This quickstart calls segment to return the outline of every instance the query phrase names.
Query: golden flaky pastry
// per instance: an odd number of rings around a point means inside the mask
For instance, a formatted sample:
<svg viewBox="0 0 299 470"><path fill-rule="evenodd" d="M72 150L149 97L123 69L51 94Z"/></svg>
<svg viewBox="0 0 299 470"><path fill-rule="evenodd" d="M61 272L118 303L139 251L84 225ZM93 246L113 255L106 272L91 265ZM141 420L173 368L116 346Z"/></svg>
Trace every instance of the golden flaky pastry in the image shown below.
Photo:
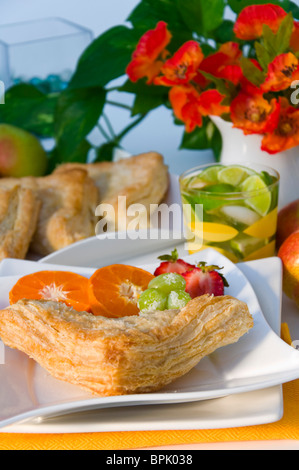
<svg viewBox="0 0 299 470"><path fill-rule="evenodd" d="M147 216L147 222L151 213L154 209L154 205L160 204L168 190L169 182L168 168L164 163L163 157L159 153L153 152L148 152L120 160L116 162L102 162L86 164L80 164L72 163L60 165L55 171L56 174L67 172L69 169L78 168L85 168L90 176L94 181L99 190L99 204L104 205L111 205L117 218L114 219L113 214L106 213L105 217L108 223L117 230L121 229L125 230L132 219L134 219L134 213L130 216L127 212L128 207L134 204L143 205ZM96 215L102 216L101 207Z"/></svg>
<svg viewBox="0 0 299 470"><path fill-rule="evenodd" d="M53 174L43 177L36 178L30 177L16 179L12 178L4 178L0 179L0 188L12 188L18 183L24 191L29 190L34 193L36 199L40 204L40 208L36 226L32 238L30 245L31 251L40 255L46 255L65 247L75 242L91 236L95 235L95 231L96 219L95 212L98 201L98 191L93 181L84 169L78 169L74 168L60 174ZM28 222L30 223L30 213L23 216L29 218Z"/></svg>
<svg viewBox="0 0 299 470"><path fill-rule="evenodd" d="M253 321L246 304L230 296L216 297L206 295L192 299L182 310L168 310L115 319L97 316L84 312L77 312L61 302L22 300L0 312L0 337L6 345L24 352L35 360L51 374L57 378L79 386L97 395L107 396L157 391L192 369L203 357L208 355L218 348L235 342L253 326Z"/></svg>
<svg viewBox="0 0 299 470"><path fill-rule="evenodd" d="M19 185L14 185L10 188L0 188L0 260L7 258L16 258L23 259L27 254L32 237L36 229L40 207L40 203L37 198L35 192L28 188L24 188Z"/></svg>

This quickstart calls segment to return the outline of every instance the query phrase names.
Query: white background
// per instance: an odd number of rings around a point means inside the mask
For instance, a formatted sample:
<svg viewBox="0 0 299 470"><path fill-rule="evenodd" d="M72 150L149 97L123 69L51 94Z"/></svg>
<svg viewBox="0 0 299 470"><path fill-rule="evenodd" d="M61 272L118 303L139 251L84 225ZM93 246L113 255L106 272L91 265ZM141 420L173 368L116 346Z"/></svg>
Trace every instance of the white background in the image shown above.
<svg viewBox="0 0 299 470"><path fill-rule="evenodd" d="M135 0L60 0L0 0L0 24L7 24L51 17L61 17L81 25L91 30L95 37L114 25L124 23L129 14L139 2ZM121 142L128 152L134 154L153 150L161 152L172 173L179 174L187 169L213 160L212 152L208 151L201 152L197 151L179 150L183 127L173 126L173 119L170 112L161 107L153 112ZM110 115L116 128L119 120L122 129L130 115L126 111L114 109Z"/></svg>

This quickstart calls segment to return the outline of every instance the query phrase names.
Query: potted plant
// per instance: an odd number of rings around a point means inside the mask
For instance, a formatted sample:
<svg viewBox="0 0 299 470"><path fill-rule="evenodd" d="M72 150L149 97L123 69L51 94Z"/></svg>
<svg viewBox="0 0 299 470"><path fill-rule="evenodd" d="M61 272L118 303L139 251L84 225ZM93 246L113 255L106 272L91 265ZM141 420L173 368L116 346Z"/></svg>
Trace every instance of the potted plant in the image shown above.
<svg viewBox="0 0 299 470"><path fill-rule="evenodd" d="M167 87L169 102L175 117L184 124L186 136L204 133L213 132L212 121L221 132L222 150L219 156L222 162L235 162L240 164L252 161L274 167L279 171L281 179L281 201L283 205L299 196L297 185L299 170L298 148L299 138L299 22L295 21L291 12L287 13L281 6L274 4L248 5L240 12L232 26L235 39L223 42L215 47L215 41L207 47L206 41L199 37L187 40L174 51L170 51L171 42L175 38L165 21L159 21L155 28L142 35L127 67L126 71L133 84L144 79L149 87Z"/></svg>
<svg viewBox="0 0 299 470"><path fill-rule="evenodd" d="M298 175L299 109L298 63L299 51L299 7L290 0L274 0L270 3L259 0L176 0L140 0L123 25L114 26L95 39L84 51L66 88L59 92L46 92L37 86L21 83L6 91L5 105L0 107L0 123L12 124L54 142L48 151L49 160L48 173L60 162L71 161L87 162L92 157L95 161L112 159L116 149L121 148L124 137L158 107L165 107L174 115L173 123L182 135L180 148L196 150L212 149L216 160L246 162L251 156L255 161L277 168L281 175L281 201L286 202L298 196L296 183L290 180ZM123 129L116 132L107 112L107 106L117 106L128 112L126 124ZM95 129L102 134L104 141L97 145L90 138L90 133ZM121 99L129 95L131 103ZM295 193L290 195L293 186Z"/></svg>

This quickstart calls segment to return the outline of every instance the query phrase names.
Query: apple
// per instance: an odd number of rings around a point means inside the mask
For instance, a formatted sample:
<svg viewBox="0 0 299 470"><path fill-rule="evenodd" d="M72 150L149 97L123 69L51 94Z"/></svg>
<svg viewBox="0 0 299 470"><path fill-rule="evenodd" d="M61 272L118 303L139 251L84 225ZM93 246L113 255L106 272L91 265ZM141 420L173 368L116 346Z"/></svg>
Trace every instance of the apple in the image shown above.
<svg viewBox="0 0 299 470"><path fill-rule="evenodd" d="M294 232L284 241L279 249L278 254L282 262L283 266L283 290L287 296L294 300L299 308L299 230Z"/></svg>
<svg viewBox="0 0 299 470"><path fill-rule="evenodd" d="M295 200L284 207L279 211L278 216L277 225L276 244L278 250L286 238L294 232L299 230L299 200Z"/></svg>
<svg viewBox="0 0 299 470"><path fill-rule="evenodd" d="M45 174L47 166L47 155L38 139L30 133L14 126L5 124L0 124L0 176L5 177L43 176Z"/></svg>

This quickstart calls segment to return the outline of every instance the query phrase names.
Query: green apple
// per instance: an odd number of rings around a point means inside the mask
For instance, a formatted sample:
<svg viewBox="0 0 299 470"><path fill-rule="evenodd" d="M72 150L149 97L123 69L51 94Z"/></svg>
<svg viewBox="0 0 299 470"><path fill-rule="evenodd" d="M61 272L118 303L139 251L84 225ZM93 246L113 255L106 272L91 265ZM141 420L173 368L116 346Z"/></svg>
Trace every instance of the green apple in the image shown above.
<svg viewBox="0 0 299 470"><path fill-rule="evenodd" d="M0 176L5 177L43 176L45 174L47 167L47 155L38 139L30 133L14 126L5 124L0 124Z"/></svg>

